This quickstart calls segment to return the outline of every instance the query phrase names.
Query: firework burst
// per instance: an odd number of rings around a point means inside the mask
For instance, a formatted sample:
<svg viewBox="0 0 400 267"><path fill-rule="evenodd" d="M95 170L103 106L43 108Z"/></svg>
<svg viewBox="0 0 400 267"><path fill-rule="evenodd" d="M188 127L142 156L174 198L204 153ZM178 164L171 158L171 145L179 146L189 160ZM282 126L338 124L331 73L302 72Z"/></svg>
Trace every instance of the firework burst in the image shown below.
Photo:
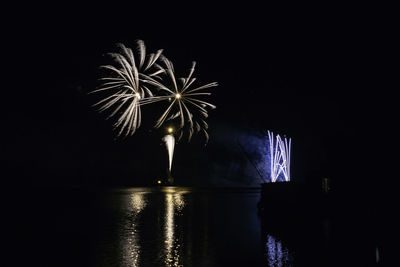
<svg viewBox="0 0 400 267"><path fill-rule="evenodd" d="M102 83L99 88L89 93L107 93L102 100L94 104L100 112L108 110L112 113L106 118L117 117L114 128L119 129L118 136L122 135L126 136L134 134L141 124L141 106L163 101L169 102L153 127L159 128L166 122L173 122L178 126L176 130L179 140L187 130L189 142L194 132L201 132L205 135L207 143L209 137L207 131L208 125L205 120L208 116L207 108L215 109L214 105L207 102L202 98L212 94L203 90L219 85L215 82L209 83L205 85L194 87L195 79L193 75L197 62L193 62L187 76L183 78L176 78L173 63L162 55L162 48L153 54L146 55L146 48L143 41L137 40L137 49L133 51L122 44L117 44L121 52L109 54L114 61L114 65L104 65L100 68L107 70L110 75L100 79Z"/></svg>
<svg viewBox="0 0 400 267"><path fill-rule="evenodd" d="M166 109L158 119L155 125L156 129L160 127L167 121L178 121L178 141L182 136L184 131L188 130L188 138L189 142L194 132L201 132L205 135L207 143L209 137L207 132L208 126L207 122L205 120L208 116L208 108L214 109L216 106L201 99L205 96L211 95L212 94L203 90L219 85L215 82L210 83L200 86L194 87L192 86L196 80L193 76L196 64L197 63L193 61L187 77L177 79L172 62L162 55L161 59L165 66L164 68L168 81L166 83L163 79L162 83L155 79L144 80L144 82L155 87L159 90L159 95L147 99L142 101L141 105L167 100L169 103Z"/></svg>
<svg viewBox="0 0 400 267"><path fill-rule="evenodd" d="M126 136L134 134L136 130L141 124L141 111L140 107L142 102L145 103L147 99L154 97L153 93L143 80L155 82L159 74L165 71L157 62L163 50L161 49L154 53L146 55L146 48L143 40L137 40L137 49L133 51L122 44L118 44L120 51L119 53L108 53L113 58L115 65L104 65L100 67L109 71L111 75L100 79L102 83L97 90L90 93L105 92L110 94L92 106L99 106L98 110L102 112L109 109L113 112L106 118L108 119L114 116L118 116L117 120L113 125L115 129L119 128L118 136L123 134Z"/></svg>

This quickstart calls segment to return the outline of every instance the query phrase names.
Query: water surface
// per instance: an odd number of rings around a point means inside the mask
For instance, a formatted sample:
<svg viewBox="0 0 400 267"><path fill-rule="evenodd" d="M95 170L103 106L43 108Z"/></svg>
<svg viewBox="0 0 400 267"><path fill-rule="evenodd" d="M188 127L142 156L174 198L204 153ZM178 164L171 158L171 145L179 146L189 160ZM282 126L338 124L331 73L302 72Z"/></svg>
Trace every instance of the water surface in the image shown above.
<svg viewBox="0 0 400 267"><path fill-rule="evenodd" d="M260 196L260 189L198 189L182 187L151 187L104 190L68 190L39 192L30 200L26 196L18 209L19 229L24 246L19 248L19 256L30 266L201 266L338 266L337 264L345 266L352 262L371 262L374 248L362 240L358 240L359 235L331 218L302 216L292 217L274 213L258 214L257 206Z"/></svg>

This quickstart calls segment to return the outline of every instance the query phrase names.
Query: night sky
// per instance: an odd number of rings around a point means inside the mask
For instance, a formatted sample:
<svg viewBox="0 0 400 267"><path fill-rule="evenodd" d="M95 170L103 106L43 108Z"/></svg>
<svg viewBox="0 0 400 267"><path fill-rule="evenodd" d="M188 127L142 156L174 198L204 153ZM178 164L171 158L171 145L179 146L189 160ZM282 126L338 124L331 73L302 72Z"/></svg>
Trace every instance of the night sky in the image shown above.
<svg viewBox="0 0 400 267"><path fill-rule="evenodd" d="M340 188L359 186L357 176L362 176L371 190L373 178L368 178L375 149L371 140L384 132L381 127L385 112L380 107L382 99L389 99L383 91L387 88L376 89L377 77L370 71L380 56L373 52L377 41L370 33L378 31L372 15L367 19L358 7L322 7L301 6L281 7L232 4L225 6L205 3L187 6L161 6L131 3L130 5L90 6L25 6L10 23L6 54L9 69L3 102L6 116L3 120L3 147L2 158L13 184L34 186L93 185L140 185L164 172L163 168L148 162L163 159L162 145L158 135L143 128L131 138L113 140L116 136L111 127L111 121L107 121L90 106L96 98L86 94L97 86L97 79L102 75L97 67L107 62L106 52L116 51L114 44L120 42L133 48L137 39L144 40L149 52L162 48L175 65L177 73L185 74L193 60L197 61L196 74L201 83L217 81L220 85L212 90L211 102L217 105L217 109L210 112L209 123L211 129L227 125L259 130L270 130L293 138L293 173L303 182L330 176ZM177 163L191 164L184 154L196 163L196 155L223 157L213 145L211 136L210 144L204 148L197 136L191 144L179 143Z"/></svg>
<svg viewBox="0 0 400 267"><path fill-rule="evenodd" d="M260 182L254 173L254 181L237 181L227 173L218 173L220 162L229 166L238 155L221 146L222 141L244 133L250 138L267 129L293 139L292 167L293 181L320 186L322 176L331 178L336 205L345 211L343 216L362 213L368 222L360 228L368 239L374 234L370 227L389 239L392 235L389 225L399 228L390 217L396 210L390 205L398 193L392 184L397 182L397 163L392 164L397 135L390 128L398 125L396 89L400 87L390 79L397 76L398 64L391 49L398 31L392 29L395 16L383 13L374 6L289 5L286 1L280 8L270 4L256 5L248 1L223 5L213 1L171 6L170 2L141 4L134 2L122 5L111 1L107 5L71 4L26 4L18 2L14 8L4 7L3 12L10 15L2 20L2 93L1 104L2 116L0 157L3 205L13 212L4 218L16 218L18 231L27 225L27 217L36 220L35 203L47 205L51 211L55 205L43 194L43 201L34 201L43 189L87 188L148 185L165 175L166 156L160 133L144 126L132 137L115 140L116 133L112 131L112 121L108 121L90 106L99 98L86 94L95 89L102 74L98 66L110 62L105 53L116 51L115 44L119 42L134 48L136 39L143 39L149 52L161 49L174 64L177 73L185 74L193 61L197 61L195 74L200 83L218 82L219 86L210 90L214 94L208 99L218 108L209 112L210 142L204 147L202 137L196 135L191 143L181 142L176 146L173 170L177 184L192 186L252 186ZM11 241L17 244L13 231L9 231ZM29 217L24 214L27 208L32 210ZM238 171L237 177L246 174Z"/></svg>

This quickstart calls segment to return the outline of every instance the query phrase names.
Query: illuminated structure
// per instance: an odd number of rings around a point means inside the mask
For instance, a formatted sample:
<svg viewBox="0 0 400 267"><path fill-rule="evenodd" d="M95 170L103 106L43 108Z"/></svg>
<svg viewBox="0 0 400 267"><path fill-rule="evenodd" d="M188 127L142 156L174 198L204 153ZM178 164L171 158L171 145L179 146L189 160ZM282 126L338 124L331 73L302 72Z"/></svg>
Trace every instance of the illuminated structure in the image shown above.
<svg viewBox="0 0 400 267"><path fill-rule="evenodd" d="M291 138L287 139L286 137L282 138L278 135L275 138L272 132L268 131L269 147L269 154L270 174L270 178L271 178L270 182L276 182L279 178L285 181L289 182L291 177L290 174L290 166L291 144Z"/></svg>

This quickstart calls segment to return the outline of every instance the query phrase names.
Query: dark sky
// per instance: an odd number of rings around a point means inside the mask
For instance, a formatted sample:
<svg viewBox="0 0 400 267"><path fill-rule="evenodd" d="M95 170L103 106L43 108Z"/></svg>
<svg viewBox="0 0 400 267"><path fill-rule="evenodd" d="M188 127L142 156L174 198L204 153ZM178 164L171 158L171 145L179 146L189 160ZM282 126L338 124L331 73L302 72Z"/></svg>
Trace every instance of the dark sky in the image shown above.
<svg viewBox="0 0 400 267"><path fill-rule="evenodd" d="M11 22L5 53L11 73L8 77L8 89L3 101L6 110L3 131L5 143L2 157L10 171L24 183L62 184L72 176L80 178L79 183L90 183L89 176L108 178L116 168L121 170L120 176L129 176L131 169L124 170L140 158L145 161L156 156L160 143L138 145L140 137L147 140L145 131L130 139L113 141L115 135L106 121L90 107L92 99L85 94L95 87L100 74L98 66L107 61L103 54L115 50L115 43L120 42L132 47L137 39L144 40L150 52L163 47L164 54L174 62L177 72L184 73L190 66L191 61L197 61L197 76L202 83L217 81L220 85L213 90L211 101L219 107L210 113L210 126L217 125L221 122L258 129L267 129L293 137L298 167L303 176L322 175L347 178L365 169L370 159L366 145L374 136L371 131L381 131L378 122L384 113L380 108L380 101L387 98L384 92L376 89L376 77L371 71L380 56L375 51L376 39L371 33L378 32L373 13L365 15L360 7L292 6L282 7L235 4L223 6L205 2L200 5L176 6L145 5L141 4L97 6L39 6L22 8ZM192 153L200 153L195 144L184 151ZM132 151L136 155L131 160L124 157ZM154 147L142 154L143 146Z"/></svg>

